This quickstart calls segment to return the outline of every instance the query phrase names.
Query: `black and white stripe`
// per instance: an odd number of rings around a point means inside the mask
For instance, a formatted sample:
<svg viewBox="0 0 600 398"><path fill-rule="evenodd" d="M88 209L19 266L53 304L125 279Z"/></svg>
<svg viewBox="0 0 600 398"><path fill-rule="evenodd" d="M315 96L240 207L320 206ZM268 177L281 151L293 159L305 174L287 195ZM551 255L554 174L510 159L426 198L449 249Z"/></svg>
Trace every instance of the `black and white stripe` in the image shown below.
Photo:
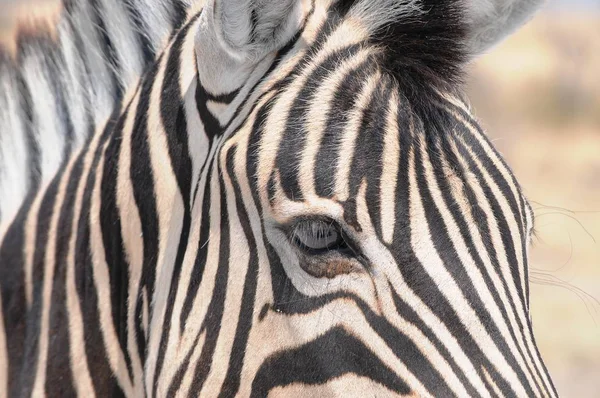
<svg viewBox="0 0 600 398"><path fill-rule="evenodd" d="M461 97L456 82L472 36L463 24L464 2L316 1L286 1L287 7L269 9L269 2L222 0L193 12L122 102L79 150L67 157L50 183L41 187L10 225L0 246L0 395L161 396L474 396L557 396L536 347L529 318L526 251L532 227L532 212L513 175L482 132ZM222 21L224 15L248 20L246 36ZM123 63L115 49L115 66Z"/></svg>
<svg viewBox="0 0 600 398"><path fill-rule="evenodd" d="M20 206L28 192L48 183L64 161L84 144L96 128L106 122L114 108L118 107L126 91L134 86L144 71L166 44L171 34L185 19L185 11L189 5L181 0L169 1L132 0L128 1L102 0L70 1L65 0L56 18L56 26L46 26L42 22L38 28L22 28L17 35L15 52L0 49L0 110L0 223L10 221Z"/></svg>

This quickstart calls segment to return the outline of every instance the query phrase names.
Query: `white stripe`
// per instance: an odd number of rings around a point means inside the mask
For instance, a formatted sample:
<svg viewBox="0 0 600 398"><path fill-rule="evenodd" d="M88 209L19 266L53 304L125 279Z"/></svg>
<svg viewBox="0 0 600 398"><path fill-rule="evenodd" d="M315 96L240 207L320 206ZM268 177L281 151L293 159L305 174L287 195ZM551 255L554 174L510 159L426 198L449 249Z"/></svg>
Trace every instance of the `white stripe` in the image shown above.
<svg viewBox="0 0 600 398"><path fill-rule="evenodd" d="M195 324L190 313L183 335L180 337L181 323L181 316L184 302L188 294L188 290L197 258L199 248L209 243L200 241L200 231L202 224L207 221L203 219L203 203L208 176L216 167L211 168L205 167L199 182L200 186L194 206L191 210L191 223L188 244L182 263L177 292L171 316L171 326L168 332L168 343L165 354L165 364L162 369L157 390L159 395L167 393L167 389L180 366L190 351L194 349L191 345L200 328L199 324L194 327L189 327L191 322ZM205 152L210 149L209 159L213 157L219 148L219 141L215 141L211 148L205 148ZM218 181L218 175L213 173L210 178ZM211 202L211 214L221 214L215 212ZM213 233L208 236L213 240ZM211 259L216 262L213 257L206 257ZM200 135L202 130L197 130ZM210 217L212 222L214 217Z"/></svg>
<svg viewBox="0 0 600 398"><path fill-rule="evenodd" d="M153 390L153 385L162 335L167 332L162 327L164 321L168 298L171 287L173 273L183 220L183 201L175 175L171 167L171 160L169 155L166 134L159 112L163 84L170 51L164 54L161 62L159 72L153 84L149 107L147 127L148 144L154 183L154 192L158 222L158 246L157 255L155 289L152 293L151 312L149 330L148 349L145 378L146 392L150 394Z"/></svg>
<svg viewBox="0 0 600 398"><path fill-rule="evenodd" d="M34 257L37 246L37 233L38 215L43 198L46 192L47 186L44 186L37 194L29 210L24 228L25 230L25 244L23 248L25 260L24 268L25 280L25 294L27 306L27 309L30 309L33 302L33 275Z"/></svg>
<svg viewBox="0 0 600 398"><path fill-rule="evenodd" d="M114 105L114 93L116 88L113 81L104 53L102 51L101 39L98 35L93 15L92 5L85 0L84 2L74 2L72 10L69 16L74 28L79 34L84 44L82 53L80 55L86 65L87 71L87 76L93 76L86 82L82 82L83 85L88 84L87 91L89 95L88 113L92 116L93 125L103 125L109 117Z"/></svg>
<svg viewBox="0 0 600 398"><path fill-rule="evenodd" d="M104 347L110 367L119 385L126 396L133 396L133 387L127 371L127 367L124 354L119 341L112 315L112 302L109 271L105 256L105 250L101 228L100 215L102 200L101 184L105 159L106 144L96 170L96 178L92 194L89 218L90 234L90 246L94 285L98 297L97 306L100 317L101 332L103 337Z"/></svg>
<svg viewBox="0 0 600 398"><path fill-rule="evenodd" d="M486 368L484 366L482 369L484 376L484 377L489 385L491 386L494 393L496 397L502 397L503 395L501 391L494 380L489 374Z"/></svg>
<svg viewBox="0 0 600 398"><path fill-rule="evenodd" d="M515 177L511 172L506 163L501 157L497 150L491 146L489 140L480 134L478 130L475 126L475 122L471 119L467 120L458 113L450 109L449 109L453 114L456 117L465 124L469 133L476 139L497 168L508 183L514 198L519 208L521 218L525 224L525 220L523 214L524 210L519 206L519 199L523 196L519 190L519 185ZM471 112L467 105L455 97L445 94L439 94L449 102L461 109L470 116ZM441 105L446 108L445 104Z"/></svg>
<svg viewBox="0 0 600 398"><path fill-rule="evenodd" d="M432 367L436 369L457 397L469 396L466 389L446 360L436 347L420 329L402 317L402 314L398 313L390 289L390 275L377 266L381 264L392 264L396 267L402 266L396 264L390 252L378 239L368 212L366 193L366 183L362 183L357 199L357 209L358 221L363 229L362 233L369 238L363 240L363 245L367 254L371 249L374 256L370 257L375 265L371 273L383 311L383 315L403 334L410 339L429 362ZM459 355L454 353L459 349L453 340L453 344L446 346L456 364L460 367L471 384L483 398L490 396L470 361L466 359L462 350ZM395 292L402 297L404 295L402 291Z"/></svg>
<svg viewBox="0 0 600 398"><path fill-rule="evenodd" d="M399 135L407 133L398 130L398 109L399 103L397 94L394 92L390 98L389 107L386 113L386 130L384 133L384 145L382 163L380 203L381 209L381 217L382 239L388 244L392 244L394 232L396 216L396 206L397 202L396 197L397 178L399 169L400 157Z"/></svg>
<svg viewBox="0 0 600 398"><path fill-rule="evenodd" d="M520 368L525 371L531 385L535 389L531 375L527 372L523 358L519 358L516 345L510 334L510 330L494 300L492 295L485 282L481 273L460 234L458 226L455 222L450 211L446 205L432 170L431 160L423 145L420 151L427 182L436 207L440 211L446 232L452 243L454 250L459 258L464 270L467 274L470 281L460 281L461 285L467 283L474 286L486 310L493 320L517 361ZM482 258L486 258L487 249L482 245L477 248ZM514 324L514 317L512 324L512 329L518 336L521 332L520 328ZM509 303L504 299L503 306L507 312L512 313ZM453 204L464 207L460 199L455 197ZM448 172L446 178L448 179L459 178ZM467 224L473 229L474 220L466 220ZM483 264L488 268L493 265L489 260ZM457 187L456 193L460 192L463 187ZM520 347L525 353L525 348L520 343ZM496 276L493 280L498 281Z"/></svg>
<svg viewBox="0 0 600 398"><path fill-rule="evenodd" d="M197 344L192 347L193 351L189 361L189 365L186 370L179 389L176 394L176 398L182 398L190 396L190 391L191 385L194 380L195 373L199 358L203 350L205 342L206 336L206 332L203 332L198 340Z"/></svg>
<svg viewBox="0 0 600 398"><path fill-rule="evenodd" d="M197 31L200 18L196 23L189 28L189 32L182 46L180 57L180 65L179 88L183 98L183 105L185 112L186 122L188 134L188 154L192 161L192 174L191 189L192 195L196 190L200 172L203 166L208 160L209 145L210 141L199 114L195 97L198 84L196 58L189 55L195 52L194 46L195 32Z"/></svg>
<svg viewBox="0 0 600 398"><path fill-rule="evenodd" d="M520 220L522 224L526 224L523 213L525 209L521 208L520 201L521 195L518 191L518 185L514 178L506 168L503 162L494 149L489 146L487 140L482 137L477 130L471 123L456 112L451 112L456 119L463 123L466 128L479 143L482 148L506 182L512 194L518 213L511 217L506 218L506 215L513 214L508 201L501 192L497 184L488 182L502 208L504 214L507 222L510 223L514 219ZM524 295L527 282L525 279L525 264L523 264L523 252L522 248L523 242L527 240L520 235L527 232L519 228L516 222L511 225L511 235L515 252L516 259L519 265L518 269L521 285ZM495 179L488 176L487 171L478 164L479 168L484 175L492 181ZM473 153L463 138L464 145L470 153Z"/></svg>
<svg viewBox="0 0 600 398"><path fill-rule="evenodd" d="M518 396L526 396L525 391L514 370L510 367L501 353L495 348L495 344L486 331L452 277L447 270L445 265L434 248L435 246L430 235L421 198L416 179L415 156L412 152L410 156L409 176L410 191L409 200L409 218L411 225L411 245L416 257L426 273L430 276L458 317L474 341L482 352L486 353L489 360L496 366L498 371L515 390Z"/></svg>
<svg viewBox="0 0 600 398"><path fill-rule="evenodd" d="M120 81L122 87L127 87L139 77L143 71L142 67L143 63L141 51L141 43L139 43L127 14L126 5L123 1L113 0L100 0L97 4L100 13L106 30L106 34L110 39L113 48L118 60L118 65L121 69L113 71Z"/></svg>
<svg viewBox="0 0 600 398"><path fill-rule="evenodd" d="M73 126L73 152L82 146L89 134L90 127L87 112L89 97L87 90L91 87L90 76L88 76L82 56L74 41L75 33L66 18L62 18L59 24L58 31L61 54L64 61L63 67L60 68L61 84L63 90L66 94L64 97L70 120Z"/></svg>
<svg viewBox="0 0 600 398"><path fill-rule="evenodd" d="M358 95L354 108L351 110L349 119L340 136L338 162L336 168L335 185L336 199L339 201L344 201L348 199L349 191L349 178L351 166L353 158L352 154L354 153L356 140L361 132L361 124L364 116L364 112L368 106L380 80L380 73L376 72L367 79Z"/></svg>
<svg viewBox="0 0 600 398"><path fill-rule="evenodd" d="M98 132L87 151L84 161L82 174L78 183L71 227L71 234L68 245L66 281L66 304L69 318L68 329L69 335L70 361L73 378L74 386L78 396L94 398L95 394L87 361L85 346L84 329L84 325L79 296L77 292L77 285L75 273L75 258L76 247L78 240L78 230L81 213L82 204L89 172L99 141L100 133Z"/></svg>
<svg viewBox="0 0 600 398"><path fill-rule="evenodd" d="M45 388L49 339L50 311L52 304L52 294L54 282L54 276L56 265L56 248L59 236L58 225L69 179L76 158L73 158L69 163L62 176L60 182L57 192L54 199L54 205L52 209L50 224L45 248L44 267L44 273L41 308L41 314L38 347L38 355L35 380L32 392L33 396L41 396L45 395ZM41 210L47 213L50 209L46 208Z"/></svg>
<svg viewBox="0 0 600 398"><path fill-rule="evenodd" d="M210 230L209 241L199 242L201 246L208 245L207 252L207 262L202 276L202 280L199 286L186 322L179 349L182 357L187 353L194 349L193 344L194 339L200 332L202 324L208 313L208 310L216 281L219 265L221 230L221 220L219 216L221 213L221 198L218 169L215 162L203 179L203 183L209 177L210 185ZM199 196L196 206L202 207L203 196L206 195L203 188L202 196Z"/></svg>
<svg viewBox="0 0 600 398"><path fill-rule="evenodd" d="M244 366L244 371L251 375L255 375L261 365L269 356L287 349L295 348L314 340L335 327L341 327L356 339L360 341L372 352L377 354L377 358L400 378L406 382L421 397L430 397L431 395L410 368L403 362L402 358L397 357L385 341L374 331L366 320L362 311L358 308L353 300L340 298L324 305L312 313L304 314L287 315L270 312L264 322L257 323L251 331L253 339L247 344L253 348L253 355L246 358ZM263 343L268 340L268 344Z"/></svg>
<svg viewBox="0 0 600 398"><path fill-rule="evenodd" d="M371 50L367 49L361 51L349 59L343 61L340 65L336 65L334 72L327 77L313 94L310 100L311 105L305 120L306 124L305 144L298 173L299 182L304 197L312 197L316 196L314 184L315 169L314 165L326 127L327 118L331 116L329 112L336 112L336 110L331 110L335 94L339 86L351 71L365 61L371 52Z"/></svg>
<svg viewBox="0 0 600 398"><path fill-rule="evenodd" d="M143 30L147 35L154 50L157 54L165 45L170 33L173 29L171 22L170 11L173 7L173 2L169 0L131 0L131 8L138 11L141 18Z"/></svg>
<svg viewBox="0 0 600 398"><path fill-rule="evenodd" d="M118 161L117 189L116 201L119 214L123 244L123 250L128 263L129 278L127 308L127 348L133 372L133 387L136 396L142 396L144 392L143 377L143 367L138 348L135 323L139 320L135 317L143 265L143 256L144 246L142 236L142 225L133 193L133 187L130 174L132 161L131 144L134 124L138 109L140 94L138 93L128 107L128 111L122 132L122 141Z"/></svg>
<svg viewBox="0 0 600 398"><path fill-rule="evenodd" d="M250 249L246 237L242 228L237 210L234 188L229 174L226 167L226 158L231 142L226 142L219 152L219 161L226 193L229 234L229 256L227 260L229 264L229 269L224 301L223 315L221 321L222 326L218 334L211 368L200 395L212 395L210 391L205 388L214 388L218 386L222 386L228 369L232 346L236 335L245 284L246 275L248 271L248 266ZM211 211L212 216L217 214Z"/></svg>
<svg viewBox="0 0 600 398"><path fill-rule="evenodd" d="M364 392L367 397L408 397L415 398L414 394L403 395L386 388L381 384L366 377L359 376L349 373L347 373L329 380L323 384L307 384L296 382L283 386L277 386L269 391L269 398L294 398L317 397L348 397L350 391L355 392Z"/></svg>
<svg viewBox="0 0 600 398"><path fill-rule="evenodd" d="M496 254L501 267L501 273L504 278L509 289L510 295L509 300L515 301L516 313L514 315L518 317L522 325L526 328L529 323L526 314L521 310L523 302L515 287L510 266L507 261L506 250L500 234L500 228L496 219L491 209L487 209L486 213L490 215L487 222L490 224L491 236ZM485 182L490 188L496 200L499 204L502 212L502 217L509 225L514 244L518 237L515 231L519 230L518 225L514 222L514 218L506 201L492 177L487 174L480 161L463 140L459 137L478 171L482 174ZM525 347L529 347L531 351L535 353L535 345L529 334L521 330L516 336L523 351L524 360L532 367L531 357L527 354ZM538 389L531 379L532 373L536 380L542 384L538 372L525 372L534 390ZM533 355L534 360L539 369L543 369L538 355ZM489 206L487 199L484 198L478 202L483 206ZM525 265L521 262L519 257L517 257L518 267L522 269ZM509 305L506 309L512 313L512 310ZM476 191L480 196L485 194ZM516 244L520 247L518 239ZM519 271L522 276L524 271ZM520 330L517 326L514 330ZM517 352L515 351L515 357L517 357ZM522 285L523 290L526 285ZM545 372L541 372L545 377Z"/></svg>
<svg viewBox="0 0 600 398"><path fill-rule="evenodd" d="M269 203L266 197L268 181L271 177L270 173L274 168L275 159L282 136L289 114L292 103L306 83L308 76L331 54L353 44L359 42L365 37L358 35L363 31L361 27L351 21L346 21L329 36L323 46L323 50L311 58L309 63L302 71L287 87L285 92L280 94L265 124L265 130L260 144L259 163L262 167L258 170L259 190L261 197L261 203ZM326 10L320 6L316 6L313 16L308 23L304 31L307 43L314 39L323 21L327 17ZM279 68L280 76L284 76L299 64L306 52L303 51L292 51L289 59L283 61ZM269 84L275 84L278 79L274 79L264 87L264 91L270 88ZM302 39L297 45L302 48ZM249 102L251 103L256 98L251 98Z"/></svg>

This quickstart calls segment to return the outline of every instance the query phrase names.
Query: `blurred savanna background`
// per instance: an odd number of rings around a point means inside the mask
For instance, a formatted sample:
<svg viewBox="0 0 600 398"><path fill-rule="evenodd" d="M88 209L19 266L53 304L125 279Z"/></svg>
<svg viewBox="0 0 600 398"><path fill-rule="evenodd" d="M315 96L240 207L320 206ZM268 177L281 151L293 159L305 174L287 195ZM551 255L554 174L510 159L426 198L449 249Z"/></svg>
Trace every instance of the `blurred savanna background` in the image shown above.
<svg viewBox="0 0 600 398"><path fill-rule="evenodd" d="M531 307L537 342L561 395L567 397L600 397L600 263L600 0L550 0L540 14L520 31L469 66L468 89L475 112L498 149L502 152L527 194L536 212L536 235L531 252ZM0 0L0 41L8 41L18 16L32 13L43 17L56 10L56 0Z"/></svg>

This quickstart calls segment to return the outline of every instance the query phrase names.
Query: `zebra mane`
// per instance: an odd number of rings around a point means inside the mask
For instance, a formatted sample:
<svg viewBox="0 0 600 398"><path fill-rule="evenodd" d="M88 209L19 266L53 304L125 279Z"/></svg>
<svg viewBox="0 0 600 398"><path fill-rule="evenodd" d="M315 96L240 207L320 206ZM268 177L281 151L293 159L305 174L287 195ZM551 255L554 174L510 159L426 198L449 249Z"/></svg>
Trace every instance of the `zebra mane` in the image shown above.
<svg viewBox="0 0 600 398"><path fill-rule="evenodd" d="M382 66L398 80L402 87L408 90L407 94L422 95L425 86L449 89L454 88L462 82L463 67L468 59L467 40L467 27L463 2L458 0L341 0L338 5L342 11L359 20L370 32L371 42L382 48Z"/></svg>
<svg viewBox="0 0 600 398"><path fill-rule="evenodd" d="M11 218L27 193L51 179L65 158L79 149L95 129L101 127L120 106L121 101L169 39L171 35L185 19L189 0L63 0L53 17L34 18L17 26L13 42L0 47L0 194L0 224ZM14 192L10 196L3 192Z"/></svg>

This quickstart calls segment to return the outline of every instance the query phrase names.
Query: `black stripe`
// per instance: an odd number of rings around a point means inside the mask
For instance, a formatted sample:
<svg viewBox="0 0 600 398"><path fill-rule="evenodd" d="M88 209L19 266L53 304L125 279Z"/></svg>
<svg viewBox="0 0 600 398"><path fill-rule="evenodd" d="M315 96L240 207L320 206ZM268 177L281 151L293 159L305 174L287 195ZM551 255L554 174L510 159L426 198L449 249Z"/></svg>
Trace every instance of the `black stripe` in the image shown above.
<svg viewBox="0 0 600 398"><path fill-rule="evenodd" d="M221 213L220 218L220 234L218 266L215 283L212 294L211 300L201 327L200 333L206 333L204 343L200 357L197 363L193 380L190 391L190 396L195 396L195 392L201 391L211 369L213 357L215 352L217 340L222 324L229 272L230 252L230 226L225 185L220 173L219 174L219 181ZM215 167L219 167L216 163Z"/></svg>
<svg viewBox="0 0 600 398"><path fill-rule="evenodd" d="M438 151L438 155L429 157L435 170L435 177L441 193L453 219L460 231L460 235L483 278L487 288L492 296L494 301L508 327L512 340L516 346L519 355L524 358L524 354L518 343L518 337L514 329L510 327L510 318L497 290L493 284L490 273L500 269L495 253L490 239L489 227L484 213L480 208L481 216L468 221L463 215L459 208L453 206L457 199L452 194L452 189L448 182L447 173L441 163L440 156L447 157L447 164L452 164L454 169L458 176L465 176L468 172L463 169L460 162L451 148ZM486 267L477 249L473 243L474 239L469 230L467 224L474 222L480 230L480 237L484 240L489 257L492 261L492 271ZM471 187L466 183L461 188L468 202L472 209L478 205ZM515 317L519 331L531 330L531 325L523 325L519 318ZM513 313L517 314L517 309L513 300L508 300ZM508 287L505 279L500 277L504 288L507 292ZM439 139L441 145L447 141ZM528 349L529 358L533 361L531 354ZM454 278L459 281L464 280L459 277ZM533 370L527 365L528 371ZM460 284L462 289L466 288Z"/></svg>
<svg viewBox="0 0 600 398"><path fill-rule="evenodd" d="M494 152L501 164L508 173L510 178L506 183L514 185L520 194L520 186L516 178L511 169L504 159L496 150L493 144L480 126L473 118L474 117L458 106L446 100L442 100L445 106L450 108L461 115L469 126L475 129L478 135ZM520 216L520 220L525 224L525 207L518 207L519 211L517 212ZM473 143L479 146L483 152L483 147L480 145L478 140L474 139ZM469 130L469 136L473 137L475 135ZM523 195L517 195L522 199L523 199ZM491 164L495 169L495 164Z"/></svg>
<svg viewBox="0 0 600 398"><path fill-rule="evenodd" d="M416 137L411 127L411 121L415 116L406 98L401 97L398 109L398 116L397 121L400 152L396 191L396 217L392 247L396 248L392 253L404 279L414 293L429 305L432 312L459 338L458 342L461 348L470 359L477 360L482 357L475 342L471 339L454 312L431 278L424 270L411 248L412 225L409 216L410 203L409 198L409 187L410 153L418 149L420 144L420 137ZM496 374L491 374L494 379Z"/></svg>
<svg viewBox="0 0 600 398"><path fill-rule="evenodd" d="M180 333L183 333L184 328L201 283L203 279L204 272L208 258L207 258L210 233L211 211L211 185L212 181L210 176L213 166L214 156L209 162L202 202L202 211L200 228L199 245L191 274L189 286L187 288L187 293L182 307L180 320L181 328Z"/></svg>
<svg viewBox="0 0 600 398"><path fill-rule="evenodd" d="M287 275L276 251L270 244L263 227L261 224L262 241L265 242L270 266L271 286L275 301L269 306L262 307L258 320L263 320L269 311L275 311L286 314L305 314L313 311L340 297L348 297L342 292L321 296L317 298L306 296L297 290ZM260 141L263 137L265 122L278 96L274 96L255 112L257 113L248 142L246 162L246 170L252 196L260 216L262 219L262 211L260 203L257 174L259 162Z"/></svg>
<svg viewBox="0 0 600 398"><path fill-rule="evenodd" d="M53 286L49 319L49 338L45 388L48 396L75 396L74 379L76 375L76 370L70 360L70 356L65 354L70 352L69 317L66 298L67 294L67 262L68 248L72 231L73 219L77 188L80 183L83 170L83 155L79 155L75 161L68 179L64 198L62 202L56 234L55 271L55 281Z"/></svg>
<svg viewBox="0 0 600 398"><path fill-rule="evenodd" d="M385 317L375 314L367 304L361 300L357 300L356 303L363 313L367 321L376 333L381 337L397 358L401 359L404 364L429 392L433 397L451 397L456 395L451 390L443 375L438 372L428 358L422 353L417 344L394 327Z"/></svg>
<svg viewBox="0 0 600 398"><path fill-rule="evenodd" d="M521 321L518 315L518 311L525 311L521 308L516 308L521 300L510 297L509 284L514 281L514 274L512 280L507 281L504 274L501 270L495 247L491 240L490 227L487 221L487 216L484 210L480 208L477 198L470 188L466 187L466 196L472 209L474 216L478 226L482 232L481 236L485 245L493 266L503 284L504 288L509 299L509 304L512 310L515 315L514 319L518 326L518 330L524 332L532 329L528 320L525 326ZM475 169L476 165L465 150L461 143L457 142L456 146L467 163L469 168L469 172L476 176L478 183L488 200L499 226L500 231L508 231L508 225L503 217L499 217L499 205L496 201L490 188L485 182L479 170ZM507 261L513 274L516 263L516 257L509 252L510 248L506 249L508 255ZM535 357L529 344L525 344L527 357L533 361ZM519 336L513 335L513 339L517 345L518 352L525 360L525 355L517 343ZM500 234L506 248L506 240L513 238L505 236L508 234L502 233ZM507 310L503 304L498 305L504 315ZM484 275L488 275L490 271L485 269ZM508 323L508 314L505 317ZM534 384L539 385L536 379ZM531 370L529 365L526 367Z"/></svg>
<svg viewBox="0 0 600 398"><path fill-rule="evenodd" d="M223 127L223 131L227 131L240 113L244 108L250 98L260 84L268 79L273 71L275 71L287 54L289 54L296 44L301 38L308 20L314 14L314 0L313 0L311 9L307 14L298 31L278 52L273 62L263 77L256 82L248 92L248 93L238 106L227 124ZM292 77L298 72L298 66L296 66L293 71L277 82L274 86L276 91L290 82ZM268 93L264 91L254 103L249 113L252 113L257 105L261 100ZM211 94L204 92L203 94L203 98L209 98ZM234 135L235 131L231 134Z"/></svg>
<svg viewBox="0 0 600 398"><path fill-rule="evenodd" d="M158 73L159 58L150 70L142 83L139 97L139 101L132 130L131 145L131 159L129 167L129 174L132 184L134 199L140 216L143 238L143 258L142 273L138 295L142 294L142 289L146 288L150 301L154 291L159 241L159 229L152 167L149 150L147 124L151 93ZM142 350L141 357L143 362L145 356L145 350ZM151 320L152 316L152 310L149 315Z"/></svg>
<svg viewBox="0 0 600 398"><path fill-rule="evenodd" d="M100 317L98 310L98 297L94 281L90 242L90 218L92 195L97 176L97 170L101 166L99 163L107 141L111 136L119 111L114 111L105 127L99 140L98 146L95 151L89 173L85 182L84 194L81 200L81 213L75 216L79 218L77 230L73 232L77 235L75 251L75 278L78 297L83 319L84 331L85 351L94 390L100 396L122 396L123 394L112 372L106 356L101 330Z"/></svg>
<svg viewBox="0 0 600 398"><path fill-rule="evenodd" d="M372 62L366 61L348 73L337 89L331 102L331 108L332 112L328 115L326 124L314 166L315 173L314 178L315 189L318 196L329 198L335 194L335 180L337 172L338 162L337 160L348 155L339 153L340 147L339 143L352 112L356 106L357 97L356 94L361 92L368 77L373 72L376 65Z"/></svg>
<svg viewBox="0 0 600 398"><path fill-rule="evenodd" d="M48 249L48 238L54 203L58 187L59 176L56 176L50 183L43 195L43 197L37 217L37 223L35 237L35 243L36 249L33 258L32 272L33 292L33 298L30 310L27 314L27 325L25 333L25 339L24 350L22 351L23 359L23 363L28 365L21 369L20 381L22 388L22 392L24 396L30 396L33 388L38 364L39 350L39 342L41 331L41 321L44 303L43 294L43 286L47 277L46 272L45 256Z"/></svg>
<svg viewBox="0 0 600 398"><path fill-rule="evenodd" d="M456 282L468 303L469 307L472 309L498 349L503 355L507 362L515 371L520 382L526 389L528 396L534 396L533 391L527 380L524 370L520 367L496 325L490 322L491 316L486 309L478 292L472 284L471 280L457 254L448 233L441 214L434 201L429 183L426 178L425 162L429 162L431 158L438 156L432 135L438 133L443 133L435 130L426 130L431 135L426 139L430 159L425 159L420 147L414 152L416 181L426 220L420 220L422 223L426 221L434 249L439 256L444 266ZM483 352L469 357L474 361L476 369L484 381L485 379L482 369L487 369L493 374L493 366ZM450 329L456 332L458 327L463 328L458 316L453 320L454 314L446 319L451 323L447 323ZM498 386L501 390L510 395L513 391L509 385L497 381ZM434 168L433 172L439 179L447 178L443 169ZM471 340L458 335L457 341ZM495 374L492 379L497 379ZM461 280L468 283L460 283Z"/></svg>
<svg viewBox="0 0 600 398"><path fill-rule="evenodd" d="M237 96L240 92L241 88L239 88L227 93L215 95L214 95L210 93L206 92L206 96L208 100L224 104L230 104Z"/></svg>
<svg viewBox="0 0 600 398"><path fill-rule="evenodd" d="M522 237L523 265L527 264L525 253L526 253L526 241L527 231L525 225L525 207L524 198L520 191L519 185L513 173L500 154L496 152L492 144L484 133L479 125L462 109L448 101L444 101L444 106L448 107L462 116L471 127L475 129L479 138L486 142L488 146L495 153L497 158L509 175L509 180L505 179L495 163L491 161L487 162L481 161L485 170L495 181L503 197L507 200L510 210L514 214L519 228L519 232ZM457 118L453 116L457 124L462 126L463 138L466 144L478 158L483 159L489 158L482 146L469 128ZM528 284L522 285L519 278L517 278L517 288L521 296L524 310L527 311L526 307L529 298ZM516 198L511 189L513 185L518 193Z"/></svg>
<svg viewBox="0 0 600 398"><path fill-rule="evenodd" d="M25 259L25 230L27 217L34 199L35 195L31 192L26 198L21 208L6 231L0 246L0 293L2 297L2 309L4 329L8 354L8 396L19 396L21 393L20 389L19 376L23 365L27 315L27 307L25 293L25 275L24 271Z"/></svg>
<svg viewBox="0 0 600 398"><path fill-rule="evenodd" d="M192 365L190 364L191 358L194 352L194 349L190 349L180 366L175 374L171 383L168 390L166 397L175 397L188 369ZM197 347L201 336L201 334L198 334L195 339L191 347Z"/></svg>
<svg viewBox="0 0 600 398"><path fill-rule="evenodd" d="M227 131L248 102L252 95L260 84L268 79L272 72L275 71L287 54L294 48L295 44L299 41L306 26L306 22L314 12L314 0L313 0L311 9L305 18L299 30L278 52L273 62L265 74L252 87L236 109L227 125L223 129L223 131ZM290 77L294 75L294 70L274 85L276 91L280 89L282 85L289 83ZM252 113L257 105L261 100L268 93L264 91L254 103L249 113ZM207 98L210 94L206 93Z"/></svg>
<svg viewBox="0 0 600 398"><path fill-rule="evenodd" d="M293 383L300 383L314 385L324 384L328 381L346 374L353 374L370 379L397 393L405 395L411 393L410 387L374 355L370 348L340 327L336 327L314 340L299 347L275 353L262 364L253 380L251 397L266 397L272 389L289 385Z"/></svg>
<svg viewBox="0 0 600 398"><path fill-rule="evenodd" d="M246 159L246 167L247 177L254 202L260 209L260 203L258 183L258 177L259 155L261 147L261 141L263 137L264 127L270 113L277 100L277 94L266 101L260 108L255 110L256 114L252 128L248 139Z"/></svg>
<svg viewBox="0 0 600 398"><path fill-rule="evenodd" d="M259 23L258 18L257 11L257 7L253 5L255 4L250 3L249 7L250 9L250 22L251 26L250 33L248 36L246 44L250 45L250 44L254 43L257 39L257 28Z"/></svg>
<svg viewBox="0 0 600 398"><path fill-rule="evenodd" d="M198 83L196 87L195 99L199 116L204 128L204 132L209 140L209 146L212 146L212 143L215 137L222 134L224 130L217 118L212 114L208 108L209 95L206 91L199 77L198 78Z"/></svg>
<svg viewBox="0 0 600 398"><path fill-rule="evenodd" d="M367 208L370 218L376 231L381 231L380 201L381 178L383 163L380 154L384 154L384 140L387 124L386 112L389 101L390 83L382 79L378 83L367 106L363 111L353 153L343 155L353 157L348 178L349 196L349 202L355 202L363 180L367 183L365 195ZM355 205L350 206L344 205L344 218L349 225L358 225Z"/></svg>
<svg viewBox="0 0 600 398"><path fill-rule="evenodd" d="M357 45L353 45L332 53L323 60L308 77L304 85L292 103L285 127L281 139L277 154L275 166L279 171L283 190L287 197L295 201L303 201L303 195L299 185L298 176L303 148L307 145L306 140L307 131L306 130L307 116L312 104L317 99L313 97L319 86L330 76L336 72L336 67L342 62L353 57L361 48ZM328 115L324 115L328 118L339 117L338 109L332 107Z"/></svg>
<svg viewBox="0 0 600 398"><path fill-rule="evenodd" d="M243 291L242 298L236 331L229 360L228 369L225 377L223 386L219 395L220 398L230 397L234 397L239 391L240 382L250 331L253 324L258 277L259 263L256 240L250 222L250 218L246 211L244 204L241 197L241 189L234 168L234 159L236 151L236 146L230 148L226 156L226 170L232 182L236 205L237 214L245 236L246 238L249 251L249 257Z"/></svg>
<svg viewBox="0 0 600 398"><path fill-rule="evenodd" d="M190 157L188 142L188 129L182 95L179 86L181 55L182 46L189 29L199 14L180 31L172 45L167 61L160 102L160 113L166 135L171 166L176 178L182 199L184 212L178 247L173 270L173 274L170 282L171 286L167 300L166 315L162 330L167 331L171 329L171 315L179 285L183 260L187 249L191 222L191 203L192 161ZM162 333L158 354L152 396L156 396L156 389L158 385L158 378L162 369L169 333Z"/></svg>
<svg viewBox="0 0 600 398"><path fill-rule="evenodd" d="M127 324L129 285L129 264L124 250L122 233L122 222L117 205L117 188L119 157L123 135L123 128L130 109L128 108L119 118L113 129L111 139L105 151L102 178L100 187L101 197L101 205L99 218L106 263L109 271L110 296L112 317L121 351L123 352L129 377L133 379L133 371L127 348L127 336L129 332Z"/></svg>
<svg viewBox="0 0 600 398"><path fill-rule="evenodd" d="M185 0L173 0L171 4L172 4L171 16L171 20L173 28L172 34L176 34L177 30L182 26L186 19L188 6ZM196 17L199 15L197 13Z"/></svg>
<svg viewBox="0 0 600 398"><path fill-rule="evenodd" d="M389 285L396 310L404 320L419 329L433 345L438 352L446 361L452 369L453 372L464 387L471 398L477 396L477 392L463 371L457 364L455 359L449 351L447 347L438 339L431 328L427 326L420 315L400 297L390 283Z"/></svg>

